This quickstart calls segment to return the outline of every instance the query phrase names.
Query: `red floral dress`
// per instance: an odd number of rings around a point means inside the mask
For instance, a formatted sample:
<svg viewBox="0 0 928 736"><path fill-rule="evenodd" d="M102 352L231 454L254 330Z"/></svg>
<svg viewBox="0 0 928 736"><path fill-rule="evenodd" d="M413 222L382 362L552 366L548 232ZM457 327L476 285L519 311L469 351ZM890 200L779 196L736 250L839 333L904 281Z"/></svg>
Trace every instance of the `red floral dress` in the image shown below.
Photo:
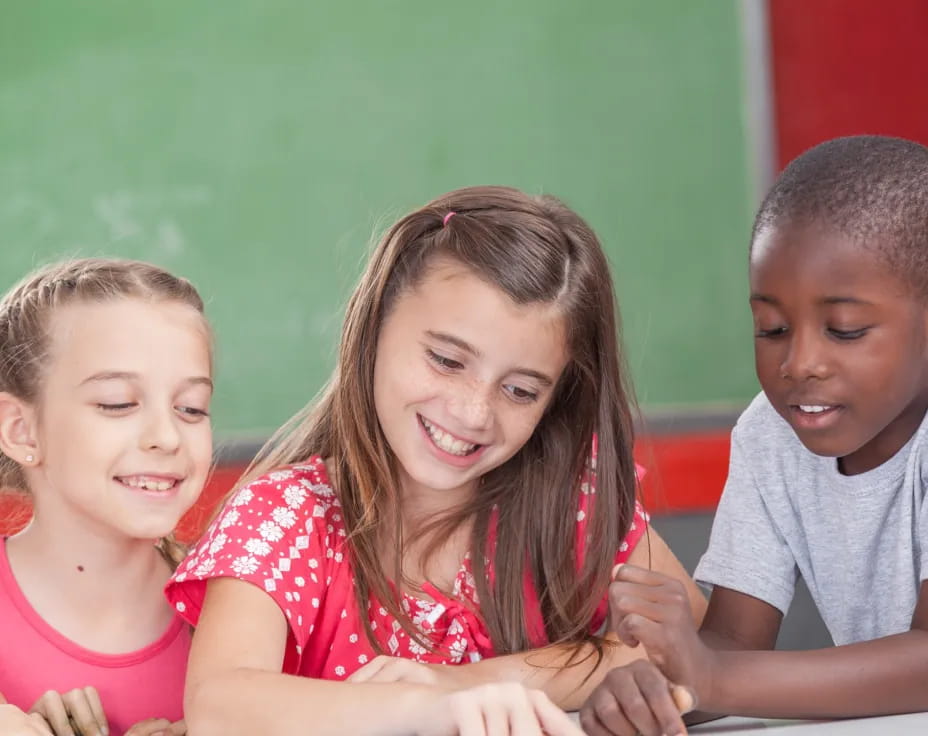
<svg viewBox="0 0 928 736"><path fill-rule="evenodd" d="M166 587L167 598L183 618L195 626L201 611L209 578L234 577L260 587L277 603L288 621L289 630L282 672L327 679L344 679L377 655L366 638L354 590L342 512L321 458L315 456L305 463L269 473L238 490ZM492 642L479 614L479 603L469 558L465 557L449 596L427 584L423 591L434 599L429 601L404 593L401 604L415 625L434 646L434 652L410 638L395 619L373 599L364 613L386 654L426 662L456 664L493 656ZM647 528L648 515L638 504L628 534L615 555L615 562L624 562ZM527 618L534 647L546 644L537 598L530 582L525 583ZM577 523L578 540L584 538L586 498L596 489L585 483ZM603 599L590 628L597 631L606 619L607 601Z"/></svg>

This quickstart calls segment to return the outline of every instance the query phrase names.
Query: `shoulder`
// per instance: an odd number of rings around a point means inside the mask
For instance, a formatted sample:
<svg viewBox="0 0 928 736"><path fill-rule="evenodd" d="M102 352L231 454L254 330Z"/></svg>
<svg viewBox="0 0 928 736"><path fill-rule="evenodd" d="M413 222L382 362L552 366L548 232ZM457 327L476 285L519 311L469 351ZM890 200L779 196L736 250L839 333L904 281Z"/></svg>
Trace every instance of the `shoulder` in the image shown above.
<svg viewBox="0 0 928 736"><path fill-rule="evenodd" d="M262 563L288 557L294 550L313 550L324 558L333 557L347 535L336 494L329 483L324 464L320 458L312 458L306 462L274 470L244 485L231 496L192 552L177 569L174 582L181 582L191 576L202 578L216 576L218 571L227 567L237 576L258 571L264 567Z"/></svg>
<svg viewBox="0 0 928 736"><path fill-rule="evenodd" d="M340 507L337 496L330 482L322 458L314 457L303 463L275 469L251 481L243 486L228 499L219 518L225 526L232 526L238 523L242 515L251 513L270 514L271 518L278 516L284 517L309 516L320 518L330 516L333 512L340 517L336 510Z"/></svg>

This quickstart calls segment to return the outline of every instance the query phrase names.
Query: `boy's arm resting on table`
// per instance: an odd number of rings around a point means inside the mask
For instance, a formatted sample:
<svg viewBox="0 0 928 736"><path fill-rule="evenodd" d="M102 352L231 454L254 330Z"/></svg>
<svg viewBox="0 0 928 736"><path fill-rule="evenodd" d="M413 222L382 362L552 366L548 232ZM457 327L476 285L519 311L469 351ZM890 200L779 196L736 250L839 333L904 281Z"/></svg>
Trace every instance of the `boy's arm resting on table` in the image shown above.
<svg viewBox="0 0 928 736"><path fill-rule="evenodd" d="M240 580L221 578L211 580L192 645L185 691L185 712L190 731L198 736L274 733L344 734L449 736L458 732L458 725L474 719L537 723L553 736L582 736L578 728L542 694L513 685L494 689L478 688L452 693L427 685L404 683L346 683L280 674L288 631L285 617L275 602L260 589Z"/></svg>
<svg viewBox="0 0 928 736"><path fill-rule="evenodd" d="M928 582L922 582L910 631L870 641L810 651L716 651L709 699L699 706L718 711L750 716L808 718L865 716L928 710L928 586ZM757 616L761 605L770 609L763 617L769 621L780 616L779 611L746 595L719 588L713 595L722 594L717 606L710 603L702 638L714 648L727 642L746 649L773 647L769 639L764 637L764 625L750 624L745 618ZM734 629L727 622L739 622ZM751 627L759 629L751 635Z"/></svg>
<svg viewBox="0 0 928 736"><path fill-rule="evenodd" d="M606 646L598 665L594 646L586 644L568 666L576 647L565 645L556 645L514 654L484 659L478 662L450 667L443 665L423 665L394 658L384 666L395 669L391 674L382 670L382 675L370 679L417 679L414 671L418 668L427 668L432 672L435 682L456 688L467 687L494 681L517 681L528 687L543 690L555 704L566 710L578 710L609 670L648 656L643 647L627 647L610 634L611 646ZM646 567L680 581L686 589L696 627L701 622L706 609L706 599L661 537L652 528L631 551L628 563ZM368 666L379 667L376 659Z"/></svg>

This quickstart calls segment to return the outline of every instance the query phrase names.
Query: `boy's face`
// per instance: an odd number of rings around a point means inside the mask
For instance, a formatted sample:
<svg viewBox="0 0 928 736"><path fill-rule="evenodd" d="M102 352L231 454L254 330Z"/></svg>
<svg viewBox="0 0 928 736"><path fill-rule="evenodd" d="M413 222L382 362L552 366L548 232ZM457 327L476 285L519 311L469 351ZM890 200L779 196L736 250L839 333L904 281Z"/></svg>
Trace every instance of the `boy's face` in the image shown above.
<svg viewBox="0 0 928 736"><path fill-rule="evenodd" d="M786 224L764 230L754 241L750 264L751 307L754 319L756 372L765 394L808 449L819 455L837 457L843 473L855 474L875 468L893 456L916 431L928 407L928 309L873 249L862 247L845 236L819 226Z"/></svg>

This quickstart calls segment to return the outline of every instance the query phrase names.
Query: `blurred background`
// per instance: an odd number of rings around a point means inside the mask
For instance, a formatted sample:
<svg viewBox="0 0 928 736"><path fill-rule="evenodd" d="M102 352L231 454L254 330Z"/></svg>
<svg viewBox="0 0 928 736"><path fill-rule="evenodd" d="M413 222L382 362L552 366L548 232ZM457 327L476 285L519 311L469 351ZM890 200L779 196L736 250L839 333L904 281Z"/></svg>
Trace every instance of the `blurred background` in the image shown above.
<svg viewBox="0 0 928 736"><path fill-rule="evenodd" d="M181 529L190 538L263 440L318 391L332 367L344 303L374 238L398 216L447 190L473 184L504 184L558 195L588 219L609 253L624 321L624 339L643 414L637 455L648 470L644 492L658 527L691 570L703 548L726 473L729 429L757 389L753 371L745 259L753 211L779 168L808 147L838 134L881 133L928 141L928 3L922 0L472 0L464 5L421 0L356 0L352 2L124 0L5 2L0 13L0 290L5 290L34 266L66 256L108 255L147 259L193 280L203 295L218 338L217 391L213 410L218 466L208 490ZM788 645L815 645L824 635L799 602L784 633ZM0 531L13 529L29 515L19 501L8 497L0 503Z"/></svg>

